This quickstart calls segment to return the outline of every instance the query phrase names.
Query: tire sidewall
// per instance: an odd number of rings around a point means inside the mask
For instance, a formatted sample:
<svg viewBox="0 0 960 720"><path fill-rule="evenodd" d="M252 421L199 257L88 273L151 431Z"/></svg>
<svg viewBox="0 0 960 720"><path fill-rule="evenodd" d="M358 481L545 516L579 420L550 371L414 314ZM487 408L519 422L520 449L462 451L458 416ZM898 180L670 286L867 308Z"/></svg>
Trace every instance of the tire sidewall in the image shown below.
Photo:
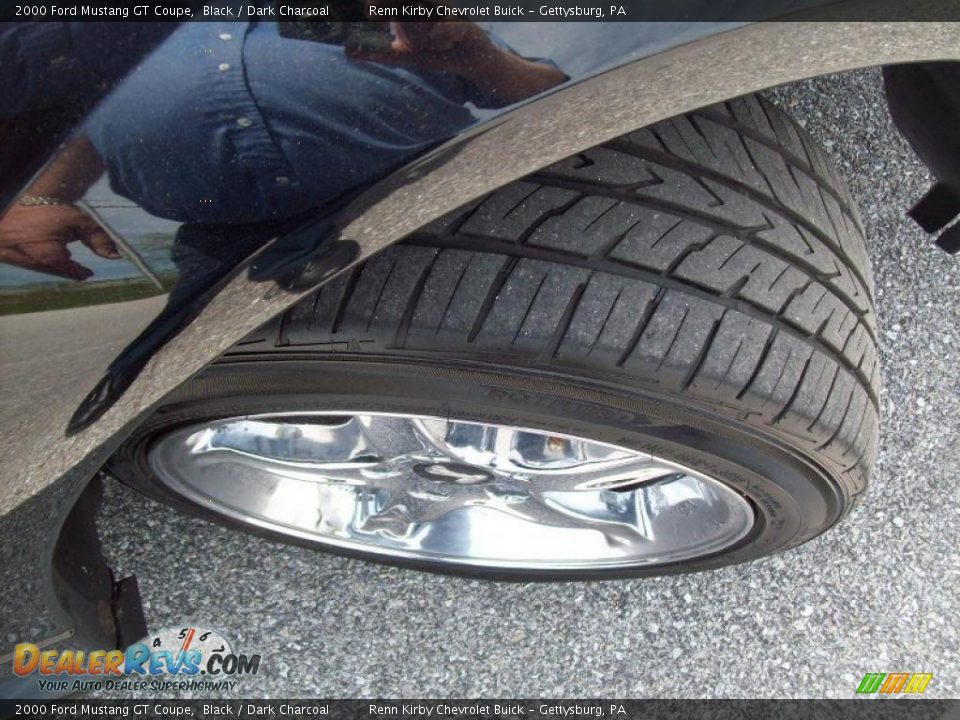
<svg viewBox="0 0 960 720"><path fill-rule="evenodd" d="M113 474L157 500L215 522L273 539L339 554L432 571L509 580L616 578L698 571L747 561L797 546L828 529L843 513L843 493L826 472L777 439L760 435L754 427L740 425L727 418L715 418L671 400L649 397L627 388L594 387L582 379L474 367L402 362L271 359L267 362L247 361L215 365L179 389L120 449L108 467ZM151 471L146 458L152 442L169 430L204 421L244 415L308 411L373 412L432 416L550 431L604 442L659 456L721 481L749 500L758 519L748 536L730 548L710 556L678 563L589 571L489 570L469 565L390 559L381 555L305 541L236 521L180 496L161 483Z"/></svg>

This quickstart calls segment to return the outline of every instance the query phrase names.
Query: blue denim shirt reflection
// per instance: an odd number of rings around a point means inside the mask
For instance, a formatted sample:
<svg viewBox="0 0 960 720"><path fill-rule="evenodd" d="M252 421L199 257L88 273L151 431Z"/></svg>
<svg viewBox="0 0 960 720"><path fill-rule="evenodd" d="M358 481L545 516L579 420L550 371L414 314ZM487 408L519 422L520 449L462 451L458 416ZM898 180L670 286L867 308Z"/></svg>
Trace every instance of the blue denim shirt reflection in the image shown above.
<svg viewBox="0 0 960 720"><path fill-rule="evenodd" d="M177 243L196 237L194 247L217 253L221 272L226 261L239 261L250 245L231 242L229 227L245 226L239 235L272 237L271 224L302 218L363 187L474 123L472 107L505 107L557 85L567 78L551 64L520 58L471 22L392 23L393 39L377 51L346 50L341 46L281 37L274 23L198 23L183 24L114 90L92 115L59 164L56 182L42 174L27 192L67 204L77 201L104 168L113 190L157 216L185 223ZM117 256L111 242L78 216L72 224L62 217L69 209L57 210L57 228L43 227L43 217L55 212L19 207L0 220L1 258L23 267L82 280L91 272L69 260L66 244L80 238L104 258ZM198 235L188 227L204 226Z"/></svg>
<svg viewBox="0 0 960 720"><path fill-rule="evenodd" d="M110 96L88 124L89 137L105 161L113 189L156 215L176 220L227 224L269 221L301 214L410 161L435 144L462 131L475 120L467 104L496 103L460 74L393 66L349 58L344 47L281 37L274 23L190 23L178 31Z"/></svg>
<svg viewBox="0 0 960 720"><path fill-rule="evenodd" d="M454 135L473 121L459 77L444 78L347 59L344 47L281 38L274 24L220 23L190 23L177 32L109 97L87 124L88 136L106 163L112 188L156 215L180 221L231 224L258 222L296 216L408 161L442 139Z"/></svg>

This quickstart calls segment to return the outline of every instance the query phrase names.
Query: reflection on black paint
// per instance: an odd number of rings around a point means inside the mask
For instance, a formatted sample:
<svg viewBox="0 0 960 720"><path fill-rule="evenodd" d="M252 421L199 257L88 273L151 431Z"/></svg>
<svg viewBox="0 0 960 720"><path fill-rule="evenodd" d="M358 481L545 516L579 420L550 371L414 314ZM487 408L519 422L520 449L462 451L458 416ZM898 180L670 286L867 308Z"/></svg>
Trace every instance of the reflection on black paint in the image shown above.
<svg viewBox="0 0 960 720"><path fill-rule="evenodd" d="M99 417L133 380L156 350L194 318L213 289L250 255L316 216L308 230L274 244L255 264L250 277L275 280L274 292L308 290L355 260L359 252L355 243L337 239L336 213L362 190L477 122L481 108L498 109L555 87L568 78L550 62L520 57L488 30L470 22L398 23L377 43L353 42L349 32L334 45L308 33L285 38L273 23L229 23L182 24L99 104L53 162L39 174L0 220L0 260L26 269L76 281L103 280L71 251L83 244L108 265L130 260L158 290L170 290L165 310L120 354L75 414L69 428L74 433ZM54 28L61 46L33 42L51 33L51 24L0 29L0 53L9 60L4 70L31 69L18 84L19 104L11 113L42 107L59 80L44 68L55 59L46 55L81 48L87 66L103 67L93 35L99 28L92 24L68 24ZM179 224L171 250L175 279L155 273L124 237L79 204L99 182L154 217ZM128 64L137 54L133 48L113 65ZM143 293L138 283L131 296Z"/></svg>

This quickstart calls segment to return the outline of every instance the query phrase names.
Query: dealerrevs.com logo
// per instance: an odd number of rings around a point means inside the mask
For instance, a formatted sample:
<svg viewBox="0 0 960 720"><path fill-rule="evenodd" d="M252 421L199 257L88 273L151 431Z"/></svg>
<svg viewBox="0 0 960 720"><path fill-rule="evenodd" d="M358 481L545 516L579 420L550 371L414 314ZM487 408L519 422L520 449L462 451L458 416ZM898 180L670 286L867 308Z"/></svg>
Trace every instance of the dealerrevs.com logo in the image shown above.
<svg viewBox="0 0 960 720"><path fill-rule="evenodd" d="M45 691L144 690L155 691L185 690L232 691L237 684L237 676L257 674L262 656L236 653L220 633L199 627L188 626L167 629L133 644L125 650L43 650L31 643L17 644L14 651L13 672L21 678L35 673L38 677L38 689Z"/></svg>

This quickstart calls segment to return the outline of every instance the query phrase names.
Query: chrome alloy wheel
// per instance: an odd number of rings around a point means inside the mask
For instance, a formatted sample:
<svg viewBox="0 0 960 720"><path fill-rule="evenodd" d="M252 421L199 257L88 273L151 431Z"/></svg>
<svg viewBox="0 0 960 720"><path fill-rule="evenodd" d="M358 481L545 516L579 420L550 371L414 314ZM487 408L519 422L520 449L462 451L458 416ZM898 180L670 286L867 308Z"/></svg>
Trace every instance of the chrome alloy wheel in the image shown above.
<svg viewBox="0 0 960 720"><path fill-rule="evenodd" d="M160 438L148 449L148 464L162 484L199 505L246 524L325 545L428 563L531 570L596 570L678 562L717 553L744 538L754 525L754 510L742 496L719 481L651 455L595 441L538 430L420 416L318 412L237 417L183 427Z"/></svg>

